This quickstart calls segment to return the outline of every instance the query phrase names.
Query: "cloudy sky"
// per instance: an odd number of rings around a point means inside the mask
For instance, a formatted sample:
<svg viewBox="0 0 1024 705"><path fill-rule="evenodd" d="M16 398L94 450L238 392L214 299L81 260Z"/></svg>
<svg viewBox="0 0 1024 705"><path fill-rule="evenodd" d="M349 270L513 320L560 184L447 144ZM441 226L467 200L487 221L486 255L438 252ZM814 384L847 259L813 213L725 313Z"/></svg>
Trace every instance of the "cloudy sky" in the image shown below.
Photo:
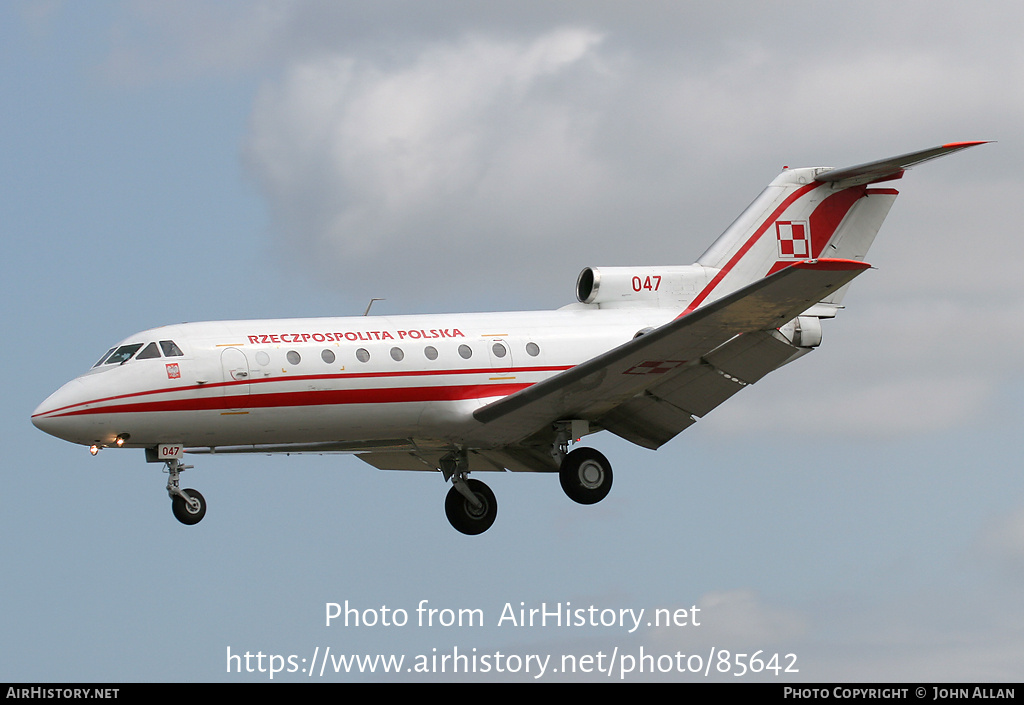
<svg viewBox="0 0 1024 705"><path fill-rule="evenodd" d="M405 655L474 654L682 654L736 653L795 654L799 674L759 675L772 681L1020 680L1024 661L1024 479L1021 474L1024 314L1020 287L1024 102L1024 9L1014 2L727 3L194 1L12 2L0 4L0 202L5 510L0 515L0 681L260 681L267 673L227 673L227 653ZM89 453L34 430L28 416L44 397L132 331L188 320L360 314L372 296L378 313L543 309L567 304L582 267L691 263L783 166L846 166L959 140L997 141L911 170L868 260L878 268L859 278L817 352L759 382L654 454L606 434L591 439L616 465L616 486L601 505L580 508L563 496L554 477L500 474L487 479L502 506L494 528L477 538L458 536L445 521L440 476L374 471L352 457L200 457L185 478L208 498L211 512L197 527L179 526L170 513L162 475L136 451ZM701 625L657 628L498 626L505 603L640 610L700 608ZM479 609L487 618L482 627L324 626L325 602L346 602L363 609L432 607ZM533 679L522 672L400 677ZM553 673L542 679L608 680L608 675ZM327 673L312 680L354 680L371 677ZM311 680L300 671L274 680Z"/></svg>

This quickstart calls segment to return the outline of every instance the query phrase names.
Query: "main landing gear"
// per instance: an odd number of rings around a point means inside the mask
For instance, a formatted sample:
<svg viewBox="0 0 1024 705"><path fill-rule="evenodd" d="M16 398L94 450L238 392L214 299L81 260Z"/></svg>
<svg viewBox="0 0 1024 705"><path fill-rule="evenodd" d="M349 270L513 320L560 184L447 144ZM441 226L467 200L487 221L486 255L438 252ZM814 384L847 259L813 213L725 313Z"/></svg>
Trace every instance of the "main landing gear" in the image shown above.
<svg viewBox="0 0 1024 705"><path fill-rule="evenodd" d="M566 495L575 502L586 505L598 503L608 495L612 484L612 472L610 463L604 455L593 448L581 447L565 455L559 470L559 477L561 486Z"/></svg>
<svg viewBox="0 0 1024 705"><path fill-rule="evenodd" d="M447 454L441 461L441 470L446 481L452 479L452 484L445 501L445 511L450 524L459 532L469 535L478 535L489 529L496 519L497 505L495 495L486 484L478 480L468 478L468 461L464 450ZM577 503L586 505L598 503L608 495L612 484L612 471L610 463L603 454L592 448L584 446L566 454L563 449L559 454L562 458L559 471L560 484L568 497Z"/></svg>
<svg viewBox="0 0 1024 705"><path fill-rule="evenodd" d="M183 490L179 488L179 481L180 471L194 467L190 465L183 465L177 458L165 461L169 475L167 490L172 503L172 511L176 519L185 525L194 525L201 521L206 513L207 507L204 497L196 490L188 488Z"/></svg>

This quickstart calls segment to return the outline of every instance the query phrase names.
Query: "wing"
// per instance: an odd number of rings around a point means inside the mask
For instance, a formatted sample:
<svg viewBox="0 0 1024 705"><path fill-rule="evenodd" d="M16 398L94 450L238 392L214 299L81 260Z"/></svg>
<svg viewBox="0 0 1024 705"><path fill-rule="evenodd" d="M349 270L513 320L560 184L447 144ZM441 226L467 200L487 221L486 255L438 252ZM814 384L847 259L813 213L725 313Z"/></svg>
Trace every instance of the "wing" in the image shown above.
<svg viewBox="0 0 1024 705"><path fill-rule="evenodd" d="M807 350L793 346L776 330L870 267L861 261L820 259L800 262L752 284L649 333L575 367L477 410L473 416L484 424L487 440L497 446L527 445L534 434L549 435L553 422L565 419L585 419L649 449L659 447L737 391Z"/></svg>

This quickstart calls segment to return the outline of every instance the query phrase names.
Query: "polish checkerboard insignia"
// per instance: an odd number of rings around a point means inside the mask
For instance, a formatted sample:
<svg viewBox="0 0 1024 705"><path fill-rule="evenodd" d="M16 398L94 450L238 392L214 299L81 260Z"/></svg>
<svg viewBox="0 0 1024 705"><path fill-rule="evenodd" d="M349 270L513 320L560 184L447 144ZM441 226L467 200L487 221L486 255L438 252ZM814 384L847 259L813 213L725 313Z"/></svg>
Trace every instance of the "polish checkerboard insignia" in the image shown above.
<svg viewBox="0 0 1024 705"><path fill-rule="evenodd" d="M804 221L776 221L776 227L780 259L803 259L811 257L810 246L810 236L808 224Z"/></svg>
<svg viewBox="0 0 1024 705"><path fill-rule="evenodd" d="M653 360L651 361L645 361L636 365L626 370L623 374L641 375L654 374L663 374L685 364L686 361L664 360Z"/></svg>

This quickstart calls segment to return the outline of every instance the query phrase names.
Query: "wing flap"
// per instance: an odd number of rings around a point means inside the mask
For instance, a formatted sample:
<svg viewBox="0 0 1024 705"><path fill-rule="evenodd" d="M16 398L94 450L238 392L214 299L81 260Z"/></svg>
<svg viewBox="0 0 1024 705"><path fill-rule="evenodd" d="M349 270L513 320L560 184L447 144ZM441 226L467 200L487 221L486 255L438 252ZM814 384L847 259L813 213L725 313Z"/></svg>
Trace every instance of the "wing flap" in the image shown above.
<svg viewBox="0 0 1024 705"><path fill-rule="evenodd" d="M770 372L784 364L803 350L792 345L775 331L758 331L739 336L704 356L700 364L672 378L651 387L650 392L698 416L703 416L742 388L759 380Z"/></svg>
<svg viewBox="0 0 1024 705"><path fill-rule="evenodd" d="M499 469L503 468L517 472L558 472L558 465L550 454L543 449L523 446L513 446L499 449L474 451L471 455L478 455L486 459Z"/></svg>
<svg viewBox="0 0 1024 705"><path fill-rule="evenodd" d="M615 408L599 420L600 425L611 432L629 441L646 448L656 449L696 422L690 413L650 394L644 394L629 400Z"/></svg>
<svg viewBox="0 0 1024 705"><path fill-rule="evenodd" d="M360 453L356 457L378 469L387 470L420 471L437 470L437 466L433 464L416 451L407 451L405 452L374 452Z"/></svg>
<svg viewBox="0 0 1024 705"><path fill-rule="evenodd" d="M702 417L746 386L757 381L770 372L811 350L794 346L773 331L748 333L735 338L706 356L698 365L690 367L675 377L653 387L642 396L631 399L600 419L599 424L613 433L644 447L656 449L695 422L694 417Z"/></svg>

